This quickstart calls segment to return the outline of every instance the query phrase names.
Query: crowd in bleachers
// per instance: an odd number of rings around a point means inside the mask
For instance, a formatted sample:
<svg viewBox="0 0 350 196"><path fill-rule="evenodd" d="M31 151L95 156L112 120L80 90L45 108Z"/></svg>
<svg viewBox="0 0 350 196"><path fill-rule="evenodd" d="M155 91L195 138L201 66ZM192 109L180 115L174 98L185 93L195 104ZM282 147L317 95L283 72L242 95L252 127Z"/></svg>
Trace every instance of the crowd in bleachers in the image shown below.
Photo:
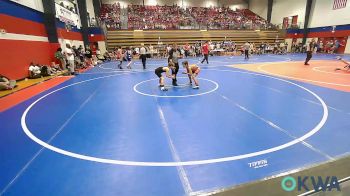
<svg viewBox="0 0 350 196"><path fill-rule="evenodd" d="M197 7L193 7L188 9L189 13L195 18L197 22L200 26L204 26L209 29L230 29L245 28L249 21L246 18L241 10L233 11L232 9L228 8L211 8Z"/></svg>
<svg viewBox="0 0 350 196"><path fill-rule="evenodd" d="M179 29L179 26L191 25L191 19L186 16L185 10L181 9L180 7L175 5L171 6L152 6L132 5L128 5L128 28L131 29Z"/></svg>
<svg viewBox="0 0 350 196"><path fill-rule="evenodd" d="M228 7L192 7L182 8L176 5L168 6L161 6L157 5L155 6L133 5L132 4L127 6L128 20L128 29L180 29L186 27L198 28L215 29L264 29L270 27L267 21L249 10L244 9L240 10L238 9L234 11ZM106 25L108 29L120 29L121 25L120 16L120 6L118 2L114 4L102 4L100 20L105 21Z"/></svg>
<svg viewBox="0 0 350 196"><path fill-rule="evenodd" d="M108 30L109 29L119 29L121 28L120 11L120 6L119 1L118 3L112 4L102 4L100 12L100 16L99 19L104 22Z"/></svg>

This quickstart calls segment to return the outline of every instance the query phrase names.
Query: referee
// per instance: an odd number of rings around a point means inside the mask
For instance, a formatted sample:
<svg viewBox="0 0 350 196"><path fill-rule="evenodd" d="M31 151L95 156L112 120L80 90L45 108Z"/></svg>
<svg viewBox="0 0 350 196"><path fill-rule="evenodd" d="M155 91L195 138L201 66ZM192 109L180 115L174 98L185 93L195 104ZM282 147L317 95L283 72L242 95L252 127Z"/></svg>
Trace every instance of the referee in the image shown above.
<svg viewBox="0 0 350 196"><path fill-rule="evenodd" d="M173 48L170 49L169 54L168 62L170 62L170 59L174 64L175 65L174 69L172 69L173 80L172 83L173 86L178 86L177 83L177 79L176 77L179 70L179 66L178 59L181 58L181 51L178 47L177 44L174 44Z"/></svg>
<svg viewBox="0 0 350 196"><path fill-rule="evenodd" d="M142 61L143 69L146 69L146 60L147 58L146 53L146 49L143 45L140 50L140 57Z"/></svg>
<svg viewBox="0 0 350 196"><path fill-rule="evenodd" d="M304 65L309 65L309 63L308 63L311 58L312 58L312 54L314 50L315 46L315 41L313 38L311 42L309 41L306 45L306 49L307 55Z"/></svg>

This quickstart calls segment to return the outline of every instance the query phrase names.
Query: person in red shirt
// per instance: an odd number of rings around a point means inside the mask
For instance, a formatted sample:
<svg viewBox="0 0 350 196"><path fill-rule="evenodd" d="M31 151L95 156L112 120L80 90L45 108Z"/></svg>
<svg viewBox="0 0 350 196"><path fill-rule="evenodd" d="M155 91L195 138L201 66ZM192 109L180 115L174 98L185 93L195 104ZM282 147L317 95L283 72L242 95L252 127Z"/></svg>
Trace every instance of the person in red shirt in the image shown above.
<svg viewBox="0 0 350 196"><path fill-rule="evenodd" d="M207 63L208 64L209 64L208 60L209 52L209 45L207 40L204 45L202 47L202 52L204 56L203 60L201 62L202 64L205 60Z"/></svg>

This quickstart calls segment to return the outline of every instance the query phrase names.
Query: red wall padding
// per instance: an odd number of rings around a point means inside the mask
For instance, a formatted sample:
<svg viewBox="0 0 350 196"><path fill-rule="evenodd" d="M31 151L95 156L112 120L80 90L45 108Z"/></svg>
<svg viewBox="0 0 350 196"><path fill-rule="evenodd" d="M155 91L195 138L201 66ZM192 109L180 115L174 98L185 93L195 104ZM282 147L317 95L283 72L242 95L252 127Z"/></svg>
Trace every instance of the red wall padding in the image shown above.
<svg viewBox="0 0 350 196"><path fill-rule="evenodd" d="M4 29L9 33L23 34L30 35L43 36L47 37L47 35L44 24L23 19L14 17L8 15L0 14L0 28Z"/></svg>
<svg viewBox="0 0 350 196"><path fill-rule="evenodd" d="M307 37L310 38L314 38L321 37L319 38L332 37L345 37L350 36L350 30L338 30L340 31L335 31L333 34L331 31L317 32L309 32ZM303 34L301 33L296 35L291 33L290 33L286 35L286 38L303 38Z"/></svg>
<svg viewBox="0 0 350 196"><path fill-rule="evenodd" d="M52 57L53 59L52 49L51 45L47 42L32 41L12 40L6 40L0 39L0 73L10 78L15 80L24 78L28 76L28 70L29 64L33 61L40 64L50 64Z"/></svg>
<svg viewBox="0 0 350 196"><path fill-rule="evenodd" d="M88 38L90 42L105 41L105 39L104 35L96 35L92 36L90 34Z"/></svg>
<svg viewBox="0 0 350 196"><path fill-rule="evenodd" d="M71 40L75 40L82 41L83 39L82 34L78 32L67 32L67 30L66 29L58 28L57 30L58 38L66 39Z"/></svg>

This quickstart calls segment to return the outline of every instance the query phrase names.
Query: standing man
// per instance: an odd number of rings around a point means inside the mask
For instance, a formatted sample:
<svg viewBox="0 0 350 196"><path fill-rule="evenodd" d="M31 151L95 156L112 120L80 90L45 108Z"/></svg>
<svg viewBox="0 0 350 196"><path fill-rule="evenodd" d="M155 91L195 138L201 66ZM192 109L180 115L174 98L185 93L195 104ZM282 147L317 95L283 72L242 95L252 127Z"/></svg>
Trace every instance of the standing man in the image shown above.
<svg viewBox="0 0 350 196"><path fill-rule="evenodd" d="M66 62L63 54L62 53L62 48L58 48L55 53L55 57L59 62L62 70L66 70Z"/></svg>
<svg viewBox="0 0 350 196"><path fill-rule="evenodd" d="M190 46L187 42L184 47L185 55L186 59L189 55Z"/></svg>
<svg viewBox="0 0 350 196"><path fill-rule="evenodd" d="M309 65L308 63L311 58L312 58L312 54L314 51L315 44L315 40L313 38L311 42L309 41L306 45L306 49L307 55L304 65Z"/></svg>
<svg viewBox="0 0 350 196"><path fill-rule="evenodd" d="M175 66L174 65L174 69L172 69L173 80L172 83L173 86L177 86L177 79L176 77L179 70L178 58L182 57L181 56L181 52L177 45L178 44L174 44L173 48L170 49L169 54L168 62L172 61L173 62Z"/></svg>
<svg viewBox="0 0 350 196"><path fill-rule="evenodd" d="M69 68L69 70L70 74L74 75L75 70L74 57L74 53L72 49L71 48L70 44L66 44L66 49L65 51L68 64Z"/></svg>
<svg viewBox="0 0 350 196"><path fill-rule="evenodd" d="M140 49L140 57L142 61L143 69L146 69L146 61L147 57L146 54L146 50L144 46L143 45Z"/></svg>
<svg viewBox="0 0 350 196"><path fill-rule="evenodd" d="M249 55L250 45L247 41L243 46L245 55L245 59L249 59Z"/></svg>
<svg viewBox="0 0 350 196"><path fill-rule="evenodd" d="M335 49L335 51L333 52L338 53L338 50L340 46L340 44L339 40L335 40L335 45L334 43Z"/></svg>
<svg viewBox="0 0 350 196"><path fill-rule="evenodd" d="M209 45L207 40L202 47L202 52L204 57L202 61L201 60L202 65L204 61L208 62L206 63L209 64L208 60L209 52Z"/></svg>
<svg viewBox="0 0 350 196"><path fill-rule="evenodd" d="M85 50L85 55L88 66L93 66L94 64L92 58L92 50L91 50L89 45L86 45Z"/></svg>

